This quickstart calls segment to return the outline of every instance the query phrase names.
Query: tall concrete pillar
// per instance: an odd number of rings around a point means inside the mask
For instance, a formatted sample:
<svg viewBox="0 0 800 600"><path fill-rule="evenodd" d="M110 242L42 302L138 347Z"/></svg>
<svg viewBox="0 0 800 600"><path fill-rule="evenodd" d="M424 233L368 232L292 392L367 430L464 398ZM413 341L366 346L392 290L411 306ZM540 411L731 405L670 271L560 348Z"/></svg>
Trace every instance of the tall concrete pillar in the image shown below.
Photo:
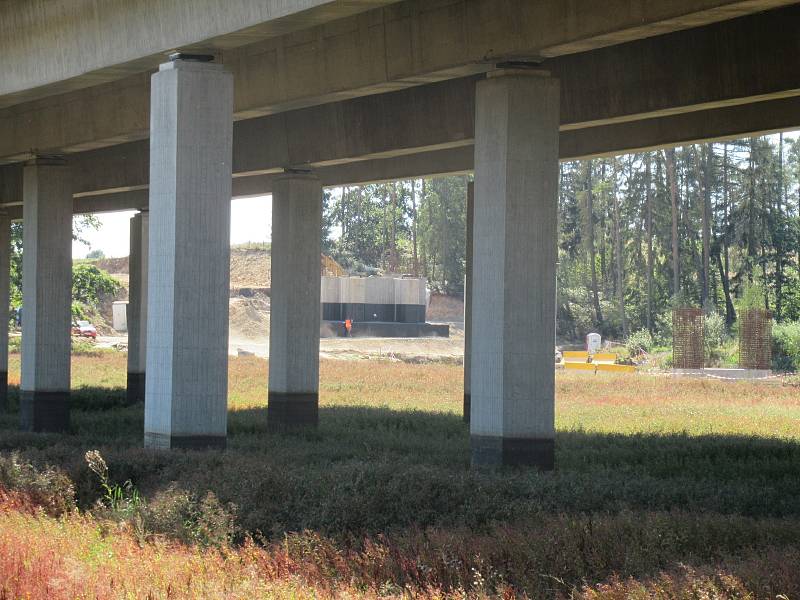
<svg viewBox="0 0 800 600"><path fill-rule="evenodd" d="M466 210L466 252L464 302L464 386L463 419L465 423L470 424L471 396L470 376L472 347L471 341L472 335L472 286L473 252L474 204L474 182L468 182L467 187Z"/></svg>
<svg viewBox="0 0 800 600"><path fill-rule="evenodd" d="M21 359L22 363L20 417L22 430L41 432L58 432L67 430L69 426L72 267L71 262L72 228L72 198L69 171L63 161L39 159L24 166L23 185L23 286Z"/></svg>
<svg viewBox="0 0 800 600"><path fill-rule="evenodd" d="M10 291L10 220L6 211L0 211L0 412L5 412L8 408L8 334Z"/></svg>
<svg viewBox="0 0 800 600"><path fill-rule="evenodd" d="M319 181L314 175L303 173L287 173L276 181L273 187L271 303L268 417L268 426L272 429L283 429L318 425L320 312L320 234L322 203L322 189Z"/></svg>
<svg viewBox="0 0 800 600"><path fill-rule="evenodd" d="M233 85L232 75L220 65L179 59L162 65L153 77L151 87L148 290L146 367L145 446L151 448L224 447L226 443L227 410L228 322Z"/></svg>
<svg viewBox="0 0 800 600"><path fill-rule="evenodd" d="M554 318L558 165L559 83L545 72L529 70L498 70L477 84L476 105L475 177L471 389L471 429L472 465L531 465L547 471L554 467Z"/></svg>
<svg viewBox="0 0 800 600"><path fill-rule="evenodd" d="M131 404L145 400L147 293L148 246L149 212L143 211L132 217L130 224L129 285L129 300L127 310L128 350L127 387L127 402Z"/></svg>

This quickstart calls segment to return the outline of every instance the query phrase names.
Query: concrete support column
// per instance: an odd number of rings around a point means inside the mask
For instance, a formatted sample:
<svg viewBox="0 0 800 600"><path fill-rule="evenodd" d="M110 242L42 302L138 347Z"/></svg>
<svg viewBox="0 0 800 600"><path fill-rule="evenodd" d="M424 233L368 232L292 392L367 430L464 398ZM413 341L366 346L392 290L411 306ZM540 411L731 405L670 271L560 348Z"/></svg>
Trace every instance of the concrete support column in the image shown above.
<svg viewBox="0 0 800 600"><path fill-rule="evenodd" d="M276 180L273 188L271 302L268 423L271 429L283 429L318 425L320 312L320 234L322 203L322 189L319 180L311 174L288 173Z"/></svg>
<svg viewBox="0 0 800 600"><path fill-rule="evenodd" d="M472 341L472 292L473 248L474 208L474 182L468 182L467 187L466 210L466 248L464 302L464 385L463 418L465 423L470 424L471 396L470 371L471 367Z"/></svg>
<svg viewBox="0 0 800 600"><path fill-rule="evenodd" d="M72 198L69 171L63 161L39 159L24 166L23 185L23 287L21 359L22 363L20 421L22 430L41 432L58 432L67 430L69 426L72 267L71 260L72 230Z"/></svg>
<svg viewBox="0 0 800 600"><path fill-rule="evenodd" d="M10 220L6 211L0 211L0 413L8 410L8 334L10 291Z"/></svg>
<svg viewBox="0 0 800 600"><path fill-rule="evenodd" d="M473 465L531 465L547 471L554 467L554 318L558 168L559 82L543 72L530 70L498 70L477 84L476 113L474 232L471 389L471 440Z"/></svg>
<svg viewBox="0 0 800 600"><path fill-rule="evenodd" d="M203 447L224 447L226 443L227 409L228 324L232 137L233 77L222 65L180 59L163 65L152 78L151 97L149 232L145 428L145 446L150 448Z"/></svg>
<svg viewBox="0 0 800 600"><path fill-rule="evenodd" d="M148 245L149 213L144 211L131 218L130 227L129 280L129 300L127 310L128 350L127 387L127 400L130 405L145 400L147 293Z"/></svg>

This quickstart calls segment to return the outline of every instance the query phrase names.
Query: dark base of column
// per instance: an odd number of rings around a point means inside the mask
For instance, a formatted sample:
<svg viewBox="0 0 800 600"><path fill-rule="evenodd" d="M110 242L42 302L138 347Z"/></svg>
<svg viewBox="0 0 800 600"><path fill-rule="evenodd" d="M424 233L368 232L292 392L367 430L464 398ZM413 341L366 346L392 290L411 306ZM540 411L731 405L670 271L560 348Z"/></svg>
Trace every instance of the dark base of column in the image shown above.
<svg viewBox="0 0 800 600"><path fill-rule="evenodd" d="M554 456L555 444L554 439L526 439L471 435L471 462L473 467L528 466L537 468L542 471L550 471L554 469Z"/></svg>
<svg viewBox="0 0 800 600"><path fill-rule="evenodd" d="M272 431L280 431L308 427L316 427L318 423L318 393L297 393L269 392L267 419L268 429Z"/></svg>
<svg viewBox="0 0 800 600"><path fill-rule="evenodd" d="M471 393L464 393L463 408L463 420L466 424L470 424L471 397Z"/></svg>
<svg viewBox="0 0 800 600"><path fill-rule="evenodd" d="M8 372L0 372L0 412L8 412Z"/></svg>
<svg viewBox="0 0 800 600"><path fill-rule="evenodd" d="M201 435L173 435L158 433L145 432L144 447L152 449L177 449L200 450L224 450L227 444L227 440L226 436Z"/></svg>
<svg viewBox="0 0 800 600"><path fill-rule="evenodd" d="M144 401L145 397L145 373L139 373L127 372L127 404L133 404Z"/></svg>
<svg viewBox="0 0 800 600"><path fill-rule="evenodd" d="M43 432L64 432L69 429L70 421L69 403L70 399L70 392L23 391L20 394L20 427L22 431Z"/></svg>

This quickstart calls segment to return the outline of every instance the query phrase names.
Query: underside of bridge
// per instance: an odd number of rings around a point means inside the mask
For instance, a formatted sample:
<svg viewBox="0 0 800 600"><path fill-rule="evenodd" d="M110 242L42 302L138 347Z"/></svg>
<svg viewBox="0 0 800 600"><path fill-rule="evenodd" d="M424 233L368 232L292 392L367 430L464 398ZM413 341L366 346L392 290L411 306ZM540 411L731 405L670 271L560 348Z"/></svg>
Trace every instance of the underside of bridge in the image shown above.
<svg viewBox="0 0 800 600"><path fill-rule="evenodd" d="M273 315L268 415L271 428L309 427L317 423L319 319L318 235L322 187L455 173L475 173L470 205L468 315L492 314L492 319L470 318L464 391L475 465L518 464L554 468L553 342L558 161L800 128L800 4L782 0L537 0L177 0L167 3L150 0L6 0L0 7L0 237L7 240L9 219L24 220L22 427L36 431L62 431L69 427L69 237L72 213L135 209L142 212L132 220L129 391L132 400L145 400L145 445L158 448L224 446L226 437L228 256L231 197L273 193ZM0 284L0 314L7 308L8 282ZM304 326L288 332L288 307ZM0 246L0 266L8 262L8 243ZM6 344L0 344L0 365L6 364Z"/></svg>

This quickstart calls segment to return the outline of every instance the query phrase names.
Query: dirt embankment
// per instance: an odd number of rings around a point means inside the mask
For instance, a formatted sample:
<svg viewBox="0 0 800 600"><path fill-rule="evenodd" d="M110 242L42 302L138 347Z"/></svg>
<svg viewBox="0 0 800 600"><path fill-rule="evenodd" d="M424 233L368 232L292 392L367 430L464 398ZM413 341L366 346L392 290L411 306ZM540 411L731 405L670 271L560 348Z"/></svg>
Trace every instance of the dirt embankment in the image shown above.
<svg viewBox="0 0 800 600"><path fill-rule="evenodd" d="M266 343L269 337L271 269L271 254L265 246L231 248L230 279L231 295L229 309L231 343ZM401 341L377 343L375 352L380 355L411 355L415 356L442 355L449 359L461 352L463 330L459 323L463 323L464 307L462 299L440 294L432 294L427 315L428 321L453 323L451 330L451 341L423 340L416 342ZM128 257L95 260L91 262L108 272L121 283L122 289L114 297L104 298L99 311L103 322L97 324L103 333L114 334L110 329L112 321L112 301L128 299L129 273ZM341 341L331 341L327 351L334 355L350 352L348 348L339 348ZM366 342L365 352L370 355L372 342Z"/></svg>
<svg viewBox="0 0 800 600"><path fill-rule="evenodd" d="M264 248L231 248L230 267L231 289L254 288L262 289L270 287L271 256L268 250ZM117 279L127 287L129 279L129 257L107 258L88 261Z"/></svg>
<svg viewBox="0 0 800 600"><path fill-rule="evenodd" d="M271 282L271 255L266 249L233 248L231 252L230 267L231 290L237 290L244 289L265 290L270 288Z"/></svg>
<svg viewBox="0 0 800 600"><path fill-rule="evenodd" d="M439 294L431 294L429 305L427 312L427 319L429 322L460 323L464 321L464 304L461 298Z"/></svg>
<svg viewBox="0 0 800 600"><path fill-rule="evenodd" d="M231 337L249 339L260 338L269 334L269 298L271 259L269 251L265 248L244 248L231 248L230 269L231 284L230 317ZM95 319L97 328L102 334L113 335L112 325L112 305L115 300L128 300L129 280L129 257L99 259L91 261L97 267L107 272L121 284L120 290L116 295L102 298L98 311L100 318Z"/></svg>

